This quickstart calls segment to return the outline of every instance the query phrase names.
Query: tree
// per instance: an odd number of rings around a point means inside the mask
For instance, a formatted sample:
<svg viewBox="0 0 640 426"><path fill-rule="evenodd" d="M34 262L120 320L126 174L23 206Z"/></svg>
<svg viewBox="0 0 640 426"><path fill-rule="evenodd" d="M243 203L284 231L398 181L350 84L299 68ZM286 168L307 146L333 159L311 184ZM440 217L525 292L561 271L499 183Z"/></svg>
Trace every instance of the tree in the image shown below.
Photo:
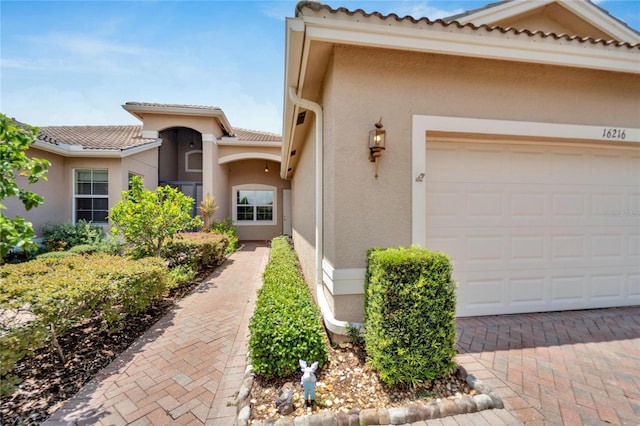
<svg viewBox="0 0 640 426"><path fill-rule="evenodd" d="M190 214L194 200L176 189L169 186L158 187L156 191L144 190L142 177L132 176L130 183L131 190L121 192L123 197L110 211L109 218L112 223L112 232L123 237L127 243L152 255L158 256L165 241L172 239L177 232L202 225L201 219L197 216L192 218Z"/></svg>
<svg viewBox="0 0 640 426"><path fill-rule="evenodd" d="M50 164L48 160L27 157L26 152L30 145L35 142L38 129L34 127L17 123L8 117L0 113L0 200L14 196L19 198L27 211L44 203L43 197L33 192L20 187L16 181L16 176L25 176L29 184L33 184L40 179L47 180L46 171ZM13 248L24 248L36 246L32 240L35 236L32 223L17 215L12 219L0 213L0 264L6 254ZM0 210L5 210L6 206L0 203Z"/></svg>

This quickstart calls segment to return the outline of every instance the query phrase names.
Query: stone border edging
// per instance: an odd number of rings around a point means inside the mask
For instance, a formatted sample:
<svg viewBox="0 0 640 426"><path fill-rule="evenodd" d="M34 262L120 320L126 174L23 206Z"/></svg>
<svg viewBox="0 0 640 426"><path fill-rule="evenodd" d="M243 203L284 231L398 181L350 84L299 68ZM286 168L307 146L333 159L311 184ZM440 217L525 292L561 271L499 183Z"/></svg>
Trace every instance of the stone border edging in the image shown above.
<svg viewBox="0 0 640 426"><path fill-rule="evenodd" d="M418 403L400 407L376 409L353 409L348 412L326 413L299 416L294 418L282 418L275 420L259 420L251 423L256 426L321 426L325 425L346 426L375 425L401 425L415 422L441 418L459 414L472 413L495 408L500 409L505 407L499 395L472 374L467 376L465 370L460 367L469 386L478 393L474 395L464 395L449 399L442 399L432 400L426 403ZM235 403L237 410L236 426L247 426L252 411L248 402L254 376L253 368L250 363L246 368L244 378Z"/></svg>

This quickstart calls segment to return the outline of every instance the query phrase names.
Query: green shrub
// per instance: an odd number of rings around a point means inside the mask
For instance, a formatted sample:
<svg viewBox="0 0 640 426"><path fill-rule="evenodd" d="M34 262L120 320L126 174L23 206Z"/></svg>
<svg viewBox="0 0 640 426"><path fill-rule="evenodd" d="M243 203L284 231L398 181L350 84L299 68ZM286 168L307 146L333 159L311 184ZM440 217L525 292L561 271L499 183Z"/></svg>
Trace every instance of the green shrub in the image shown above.
<svg viewBox="0 0 640 426"><path fill-rule="evenodd" d="M78 254L70 251L54 251L50 252L47 252L40 254L36 256L36 259L60 259L75 256L79 255Z"/></svg>
<svg viewBox="0 0 640 426"><path fill-rule="evenodd" d="M225 235L217 235L205 232L187 232L177 234L176 238L166 243L162 248L159 255L168 262L168 267L171 269L181 265L185 265L190 267L195 271L199 271L218 264L223 260L230 240Z"/></svg>
<svg viewBox="0 0 640 426"><path fill-rule="evenodd" d="M95 245L86 244L82 244L80 245L74 246L70 248L68 252L70 253L81 254L91 254L95 253L99 251L99 247Z"/></svg>
<svg viewBox="0 0 640 426"><path fill-rule="evenodd" d="M94 245L99 244L104 237L104 232L101 226L82 220L81 220L74 224L70 223L57 224L53 223L48 223L43 226L42 231L43 244L51 251L59 251L68 250L74 246L84 244Z"/></svg>
<svg viewBox="0 0 640 426"><path fill-rule="evenodd" d="M296 255L288 244L286 237L273 238L270 260L263 275L263 285L259 291L255 310L249 324L250 334L249 348L254 370L266 378L286 376L298 370L300 358L309 362L318 361L320 367L328 360L327 341L321 321L319 309L315 305L299 271Z"/></svg>
<svg viewBox="0 0 640 426"><path fill-rule="evenodd" d="M225 254L230 254L234 252L239 248L238 229L233 223L232 218L227 218L222 221L218 222L214 222L210 229L211 233L226 235L229 239L229 243Z"/></svg>
<svg viewBox="0 0 640 426"><path fill-rule="evenodd" d="M162 259L150 258L137 261L121 257L102 254L96 254L88 258L76 255L59 259L52 258L38 259L17 265L5 265L0 268L0 311L7 313L21 313L14 318L4 315L0 324L0 381L9 376L16 362L26 354L49 342L58 350L61 360L65 360L65 355L57 343L57 338L71 327L89 318L101 319L106 326L114 326L127 315L133 315L145 309L150 303L163 297L168 288L167 270Z"/></svg>
<svg viewBox="0 0 640 426"><path fill-rule="evenodd" d="M455 321L455 283L451 280L452 266L450 259L444 254L414 247L369 251L366 279L365 316L365 336L366 350L372 367L377 370L382 381L391 386L414 386L422 381L447 376L455 366L453 358L456 354Z"/></svg>

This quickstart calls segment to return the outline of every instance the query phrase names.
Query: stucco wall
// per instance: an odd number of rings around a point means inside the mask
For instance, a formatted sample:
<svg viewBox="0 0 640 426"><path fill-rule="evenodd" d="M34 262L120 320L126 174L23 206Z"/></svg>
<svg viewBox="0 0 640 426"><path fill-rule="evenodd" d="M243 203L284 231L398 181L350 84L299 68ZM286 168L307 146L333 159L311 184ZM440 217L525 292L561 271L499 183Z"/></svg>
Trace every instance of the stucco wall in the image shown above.
<svg viewBox="0 0 640 426"><path fill-rule="evenodd" d="M640 96L640 76L610 72L416 53L336 45L325 77L321 104L324 111L324 186L324 258L336 269L360 269L366 267L366 251L372 247L406 246L411 244L411 136L412 115L434 115L524 121L594 125L609 127L638 127L638 100ZM294 191L294 237L305 275L310 282L313 277L313 215L299 203L311 206L313 194L313 131L308 134L292 184ZM340 320L355 321L362 319L362 295L332 295L326 291L328 301L336 318ZM379 179L374 179L374 164L368 161L368 134L380 117L387 132L387 148L380 161ZM371 66L373 56L377 66Z"/></svg>
<svg viewBox="0 0 640 426"><path fill-rule="evenodd" d="M333 133L326 133L325 168L335 163L335 170L327 174L327 190L335 192L335 199L325 194L326 211L336 212L324 218L334 222L332 235L326 234L325 243L334 246L324 252L335 268L364 268L367 247L409 245L411 240L411 122L413 114L435 115L625 127L638 127L638 100L640 96L640 77L628 74L445 56L345 46L335 46L331 94L325 97L332 100L325 107L325 122L330 124ZM380 116L387 131L387 147L380 162L380 178L374 179L374 165L367 160L367 135ZM371 58L375 56L381 67L371 67Z"/></svg>
<svg viewBox="0 0 640 426"><path fill-rule="evenodd" d="M298 169L305 172L295 173L295 178L291 181L292 197L292 214L293 238L294 244L306 282L311 288L311 293L315 296L315 254L315 180L315 147L314 142L315 124L310 129L303 147L297 151L296 155L299 156ZM314 114L309 114L307 119L315 120Z"/></svg>
<svg viewBox="0 0 640 426"><path fill-rule="evenodd" d="M23 204L17 197L9 197L1 202L8 208L2 213L13 219L17 214L31 222L37 235L39 235L40 229L46 222L61 223L71 221L71 184L67 177L69 173L65 168L65 160L62 156L32 148L27 151L27 157L47 159L51 164L46 174L48 181L42 180L30 185L26 178L18 176L15 181L21 188L34 192L44 197L44 204L25 212Z"/></svg>
<svg viewBox="0 0 640 426"><path fill-rule="evenodd" d="M270 163L268 173L264 171L265 167L265 160L243 160L222 165L219 167L225 167L228 173L228 187L231 188L238 185L252 184L273 186L277 188L276 203L276 225L238 225L238 235L241 240L269 240L282 233L282 217L283 201L282 190L291 188L290 181L282 180L279 175L280 171L279 167L280 163ZM228 202L231 207L233 194L229 191Z"/></svg>
<svg viewBox="0 0 640 426"><path fill-rule="evenodd" d="M158 168L157 166L158 148L156 148L126 157L122 159L121 175L120 178L121 184L120 191L128 189L128 177L129 173L133 173L142 176L145 187L154 190L158 185Z"/></svg>

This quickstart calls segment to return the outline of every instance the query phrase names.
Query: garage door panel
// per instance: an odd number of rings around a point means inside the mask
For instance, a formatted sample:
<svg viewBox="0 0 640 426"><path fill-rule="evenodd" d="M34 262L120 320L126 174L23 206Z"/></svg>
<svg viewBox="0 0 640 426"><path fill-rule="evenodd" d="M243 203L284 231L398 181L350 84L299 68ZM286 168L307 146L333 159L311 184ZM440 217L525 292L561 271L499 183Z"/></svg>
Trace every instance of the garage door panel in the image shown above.
<svg viewBox="0 0 640 426"><path fill-rule="evenodd" d="M479 147L462 142L427 143L426 210L426 247L448 253L454 262L454 279L458 280L458 314L463 316L627 305L640 303L640 180L632 178L640 175L640 157L635 149L608 152L604 149L581 146L574 147L496 144ZM434 163L439 155L448 162L443 168Z"/></svg>

